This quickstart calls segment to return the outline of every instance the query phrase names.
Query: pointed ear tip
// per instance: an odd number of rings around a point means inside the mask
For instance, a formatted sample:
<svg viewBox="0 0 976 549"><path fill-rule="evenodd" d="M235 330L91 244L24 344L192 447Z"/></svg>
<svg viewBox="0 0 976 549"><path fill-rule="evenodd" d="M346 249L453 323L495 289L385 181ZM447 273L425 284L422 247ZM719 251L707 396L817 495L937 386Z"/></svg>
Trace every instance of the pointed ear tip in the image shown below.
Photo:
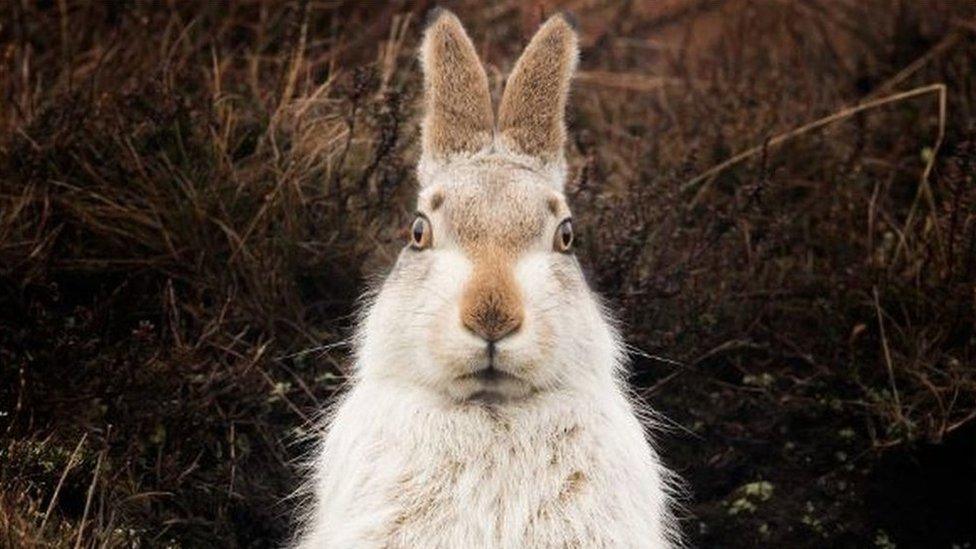
<svg viewBox="0 0 976 549"><path fill-rule="evenodd" d="M560 10L545 21L542 25L539 30L549 29L549 32L565 32L573 36L577 35L579 29L578 20L569 10Z"/></svg>
<svg viewBox="0 0 976 549"><path fill-rule="evenodd" d="M549 36L554 36L559 37L559 40L571 50L578 53L579 46L578 21L568 10L562 10L553 15L545 21L536 34L536 37Z"/></svg>
<svg viewBox="0 0 976 549"><path fill-rule="evenodd" d="M449 10L440 5L435 5L427 11L423 27L423 31L426 32L432 28L436 23L447 17L457 20L457 17Z"/></svg>
<svg viewBox="0 0 976 549"><path fill-rule="evenodd" d="M574 33L579 32L579 21L577 17L569 10L565 9L560 11L554 16L561 18L570 28Z"/></svg>

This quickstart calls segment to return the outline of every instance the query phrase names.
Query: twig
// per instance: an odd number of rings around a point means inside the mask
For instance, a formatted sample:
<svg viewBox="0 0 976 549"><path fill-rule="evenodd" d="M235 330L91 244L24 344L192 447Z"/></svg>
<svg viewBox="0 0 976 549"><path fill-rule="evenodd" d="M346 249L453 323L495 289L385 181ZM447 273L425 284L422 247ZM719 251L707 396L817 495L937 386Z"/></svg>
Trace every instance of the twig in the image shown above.
<svg viewBox="0 0 976 549"><path fill-rule="evenodd" d="M873 289L874 303L878 322L883 352L890 384L896 408L896 415L899 422L904 423L899 394L896 384L890 351L883 320L883 316L879 299L879 293L876 286Z"/></svg>
<svg viewBox="0 0 976 549"><path fill-rule="evenodd" d="M688 207L694 207L698 202L713 179L723 171L761 152L766 148L778 145L800 135L848 118L861 112L904 100L936 92L939 97L939 134L922 176L923 181L927 181L928 176L934 164L938 149L941 145L945 127L946 86L943 82L920 87L845 108L835 113L773 137L759 145L738 154L716 165L685 183L680 189L682 193L698 188L698 191Z"/></svg>
<svg viewBox="0 0 976 549"><path fill-rule="evenodd" d="M304 2L302 7L303 11L302 20L300 27L299 38L293 52L286 79L282 92L278 108L275 114L275 118L283 106L291 99L305 52L307 39L310 5L308 2Z"/></svg>
<svg viewBox="0 0 976 549"><path fill-rule="evenodd" d="M941 40L924 54L878 86L866 97L870 98L888 92L893 88L915 73L938 56L949 50L957 44L963 37L965 33L959 32L950 32Z"/></svg>
<svg viewBox="0 0 976 549"><path fill-rule="evenodd" d="M945 85L941 84L941 88L939 92L939 109L938 134L920 179L920 185L901 232L908 233L913 223L919 200L923 195L932 213L936 215L937 211L934 197L929 180L929 175L934 167L936 158L944 140L946 124L947 108L947 94ZM937 246L942 249L942 237L940 225L936 222L933 226L935 233ZM894 257L897 259L901 251L908 243L902 242L896 250Z"/></svg>
<svg viewBox="0 0 976 549"><path fill-rule="evenodd" d="M742 350L767 350L766 346L761 345L747 340L732 339L724 342L696 358L690 365L697 366L709 359L730 352Z"/></svg>
<svg viewBox="0 0 976 549"><path fill-rule="evenodd" d="M592 85L643 92L655 91L665 86L685 83L681 79L648 75L630 72L629 73L602 71L580 71L575 76L575 80L584 85Z"/></svg>
<svg viewBox="0 0 976 549"><path fill-rule="evenodd" d="M687 370L676 370L653 384L653 385L641 392L646 397L654 394L662 388Z"/></svg>
<svg viewBox="0 0 976 549"><path fill-rule="evenodd" d="M311 353L319 353L323 354L327 351L336 348L350 346L350 342L344 340L333 343L317 346L301 350L290 354L280 356L273 359L277 362L305 355Z"/></svg>
<svg viewBox="0 0 976 549"><path fill-rule="evenodd" d="M944 429L944 433L948 434L954 431L960 427L973 420L976 419L976 409L975 409L961 419L950 425L949 425Z"/></svg>
<svg viewBox="0 0 976 549"><path fill-rule="evenodd" d="M98 480L102 461L105 454L105 450L103 450L98 457L92 481L87 492L86 501L75 544L73 549L78 549L81 547L82 537L84 533L89 512L95 489Z"/></svg>
<svg viewBox="0 0 976 549"><path fill-rule="evenodd" d="M69 458L67 465L61 475L53 493L50 501L38 530L38 536L42 535L48 520L52 512L59 495L60 491L67 476L74 466L76 456L87 438L87 433L84 433Z"/></svg>

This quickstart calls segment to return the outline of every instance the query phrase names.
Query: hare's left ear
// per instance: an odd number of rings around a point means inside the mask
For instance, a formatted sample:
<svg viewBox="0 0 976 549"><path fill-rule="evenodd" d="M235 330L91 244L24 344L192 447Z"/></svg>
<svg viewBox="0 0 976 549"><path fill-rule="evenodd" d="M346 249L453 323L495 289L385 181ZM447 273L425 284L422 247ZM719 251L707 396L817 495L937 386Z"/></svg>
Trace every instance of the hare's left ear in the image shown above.
<svg viewBox="0 0 976 549"><path fill-rule="evenodd" d="M422 151L420 165L420 172L429 171L448 163L455 158L474 154L490 146L493 138L494 118L486 73L471 41L457 17L445 9L436 9L430 14L421 49L420 58L424 75L425 99L425 113L422 126Z"/></svg>
<svg viewBox="0 0 976 549"><path fill-rule="evenodd" d="M519 59L509 78L500 104L498 126L502 146L510 152L535 159L544 167L554 166L561 170L565 164L563 149L566 138L565 121L565 111L570 83L578 60L578 41L574 26L566 14L558 14L547 20L537 32Z"/></svg>

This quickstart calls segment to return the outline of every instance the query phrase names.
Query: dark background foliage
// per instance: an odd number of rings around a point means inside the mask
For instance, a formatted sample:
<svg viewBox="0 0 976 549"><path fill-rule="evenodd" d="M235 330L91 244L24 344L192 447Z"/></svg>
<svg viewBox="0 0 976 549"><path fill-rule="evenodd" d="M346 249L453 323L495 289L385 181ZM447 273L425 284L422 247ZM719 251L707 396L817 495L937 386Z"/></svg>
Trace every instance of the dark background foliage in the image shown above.
<svg viewBox="0 0 976 549"><path fill-rule="evenodd" d="M497 95L515 57L542 17L564 6L581 19L582 60L570 107L570 196L591 281L616 311L632 348L632 385L671 422L657 437L667 461L688 483L683 526L692 544L704 547L971 547L976 541L976 41L976 6L968 0L731 0L480 2L449 2L469 27ZM286 539L307 436L348 372L346 345L359 293L391 263L413 204L419 87L415 49L427 2L125 2L24 0L0 3L0 546L272 546Z"/></svg>

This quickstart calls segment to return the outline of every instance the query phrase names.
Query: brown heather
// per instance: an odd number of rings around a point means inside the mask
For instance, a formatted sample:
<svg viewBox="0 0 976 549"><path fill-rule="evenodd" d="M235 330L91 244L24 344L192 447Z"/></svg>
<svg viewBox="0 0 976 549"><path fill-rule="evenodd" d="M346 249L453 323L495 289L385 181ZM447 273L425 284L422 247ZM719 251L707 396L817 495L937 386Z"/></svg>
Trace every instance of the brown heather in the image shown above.
<svg viewBox="0 0 976 549"><path fill-rule="evenodd" d="M664 2L463 2L448 4L466 22L496 98L516 54L544 15L568 7L580 21L582 58L570 103L570 194L582 263L617 315L632 349L634 388L674 424L659 435L667 462L681 473L689 488L683 529L701 547L947 547L976 541L976 180L976 5L967 0L672 0ZM393 261L414 204L420 82L416 51L426 2L113 2L63 0L0 3L0 547L272 547L287 538L302 457L315 419L343 383L357 295Z"/></svg>

